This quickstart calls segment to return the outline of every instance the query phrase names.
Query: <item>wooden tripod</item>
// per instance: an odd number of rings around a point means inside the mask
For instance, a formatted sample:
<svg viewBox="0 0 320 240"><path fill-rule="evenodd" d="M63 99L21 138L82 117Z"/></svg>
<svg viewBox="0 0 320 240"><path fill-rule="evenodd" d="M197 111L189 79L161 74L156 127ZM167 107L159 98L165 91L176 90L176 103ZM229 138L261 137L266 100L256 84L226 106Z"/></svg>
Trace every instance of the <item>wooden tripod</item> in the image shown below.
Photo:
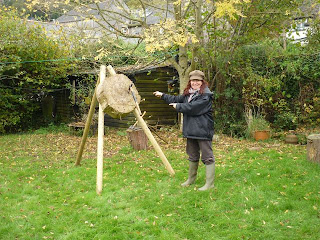
<svg viewBox="0 0 320 240"><path fill-rule="evenodd" d="M98 134L97 157L97 173L96 192L100 195L102 191L103 173L103 150L104 128L104 114L103 109L100 103L99 104ZM77 156L75 165L79 166L81 161L84 148L88 135L92 119L97 102L97 97L96 93L98 85L104 83L106 75L106 66L102 65L100 68L99 80L98 80L94 94L91 103L88 116L82 138L79 148ZM170 175L173 176L176 174L161 149L141 115L141 112L138 104L135 99L135 107L133 111L138 123L143 130L165 166ZM114 77L117 75L113 68L109 65L107 68L110 75Z"/></svg>

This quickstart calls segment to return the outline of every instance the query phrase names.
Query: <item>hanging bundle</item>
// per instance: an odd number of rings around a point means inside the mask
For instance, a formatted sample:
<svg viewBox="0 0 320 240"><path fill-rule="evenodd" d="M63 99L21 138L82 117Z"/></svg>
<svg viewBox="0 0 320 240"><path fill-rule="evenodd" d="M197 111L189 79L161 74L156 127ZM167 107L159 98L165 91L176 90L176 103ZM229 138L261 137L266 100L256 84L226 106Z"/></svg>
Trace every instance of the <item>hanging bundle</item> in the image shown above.
<svg viewBox="0 0 320 240"><path fill-rule="evenodd" d="M138 92L136 88L130 79L126 76L122 74L116 74L106 78L103 82L99 84L96 91L97 99L101 106L104 112L114 118L120 118L125 116L134 110L134 108L141 102L141 97Z"/></svg>

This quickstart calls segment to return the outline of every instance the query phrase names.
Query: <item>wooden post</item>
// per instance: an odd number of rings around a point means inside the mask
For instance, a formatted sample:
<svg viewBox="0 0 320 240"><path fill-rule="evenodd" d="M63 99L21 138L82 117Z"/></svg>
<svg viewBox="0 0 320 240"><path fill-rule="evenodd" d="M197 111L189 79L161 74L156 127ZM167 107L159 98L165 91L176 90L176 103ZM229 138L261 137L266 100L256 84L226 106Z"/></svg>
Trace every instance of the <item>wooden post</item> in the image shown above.
<svg viewBox="0 0 320 240"><path fill-rule="evenodd" d="M93 97L91 102L89 111L82 137L81 144L80 144L76 160L75 166L79 166L81 161L84 148L88 135L90 128L90 127L94 113L96 104L97 104L96 91L97 87L99 83L100 79L97 82Z"/></svg>
<svg viewBox="0 0 320 240"><path fill-rule="evenodd" d="M98 136L97 155L97 176L96 189L96 193L100 195L102 191L103 179L103 155L104 135L104 113L101 104L99 104L99 108L98 125ZM104 82L106 74L106 66L102 65L100 68L100 85Z"/></svg>
<svg viewBox="0 0 320 240"><path fill-rule="evenodd" d="M175 173L173 169L161 149L157 142L153 136L150 130L145 122L141 116L137 108L134 109L134 114L140 126L144 131L154 148L160 157L162 161L169 173L173 176L175 175Z"/></svg>
<svg viewBox="0 0 320 240"><path fill-rule="evenodd" d="M316 163L320 164L320 134L312 134L307 137L307 156L308 160Z"/></svg>
<svg viewBox="0 0 320 240"><path fill-rule="evenodd" d="M110 65L108 65L107 68L108 71L111 76L117 75L116 74L116 73L112 66Z"/></svg>

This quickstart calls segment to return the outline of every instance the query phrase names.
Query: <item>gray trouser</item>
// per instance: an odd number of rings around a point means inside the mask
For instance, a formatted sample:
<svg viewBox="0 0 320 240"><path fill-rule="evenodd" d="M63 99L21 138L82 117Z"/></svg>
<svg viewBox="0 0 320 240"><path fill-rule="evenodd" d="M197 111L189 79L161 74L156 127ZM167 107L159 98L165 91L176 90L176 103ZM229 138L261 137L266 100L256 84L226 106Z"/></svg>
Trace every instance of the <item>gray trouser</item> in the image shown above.
<svg viewBox="0 0 320 240"><path fill-rule="evenodd" d="M201 158L202 162L206 165L209 165L215 162L215 161L212 149L212 141L195 139L191 139L187 138L187 140L186 151L189 157L189 161L194 162L198 162L200 158L200 151L201 153Z"/></svg>

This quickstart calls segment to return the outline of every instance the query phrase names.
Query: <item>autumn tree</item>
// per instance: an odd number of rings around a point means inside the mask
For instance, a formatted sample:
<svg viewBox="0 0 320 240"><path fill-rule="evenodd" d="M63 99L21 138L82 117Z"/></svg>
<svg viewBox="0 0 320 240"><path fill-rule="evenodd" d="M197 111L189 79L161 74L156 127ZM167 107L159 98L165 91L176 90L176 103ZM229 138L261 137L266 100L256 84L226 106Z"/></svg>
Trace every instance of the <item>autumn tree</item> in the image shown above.
<svg viewBox="0 0 320 240"><path fill-rule="evenodd" d="M266 36L280 37L285 28L285 24L291 19L301 0L275 0L267 1L261 0L257 1L249 0L169 0L165 1L155 0L151 1L141 0L82 1L78 0L42 1L28 0L30 9L37 11L52 8L53 3L61 12L74 15L83 19L92 20L99 24L101 30L108 35L115 35L120 38L135 39L138 44L144 43L147 51L152 53L160 51L166 53L166 60L175 67L179 74L181 92L186 85L189 72L196 67L207 71L208 79L211 83L211 87L223 84L223 79L228 67L228 62L232 61L233 53L238 46L254 42ZM68 13L69 9L75 10Z"/></svg>
<svg viewBox="0 0 320 240"><path fill-rule="evenodd" d="M178 71L180 78L181 90L186 86L188 78L188 74L194 66L194 64L190 64L193 60L189 53L199 40L198 34L202 35L201 27L204 25L201 21L201 14L205 2L198 0L197 2L189 1L127 1L131 8L123 1L119 0L106 1L91 1L90 3L81 1L60 1L60 10L67 5L66 11L72 7L76 10L68 13L75 15L83 20L93 21L99 25L101 31L104 33L103 36L112 35L119 38L135 41L138 45L144 43L147 51L151 53L165 52L167 53L165 57ZM40 5L38 1L30 1L28 8L38 12L38 9L49 9L51 6L51 1L44 1ZM208 4L207 9L211 9L205 20L208 20L212 12L213 5ZM109 51L100 48L98 55L102 57L101 55ZM196 14L196 18L192 17Z"/></svg>

